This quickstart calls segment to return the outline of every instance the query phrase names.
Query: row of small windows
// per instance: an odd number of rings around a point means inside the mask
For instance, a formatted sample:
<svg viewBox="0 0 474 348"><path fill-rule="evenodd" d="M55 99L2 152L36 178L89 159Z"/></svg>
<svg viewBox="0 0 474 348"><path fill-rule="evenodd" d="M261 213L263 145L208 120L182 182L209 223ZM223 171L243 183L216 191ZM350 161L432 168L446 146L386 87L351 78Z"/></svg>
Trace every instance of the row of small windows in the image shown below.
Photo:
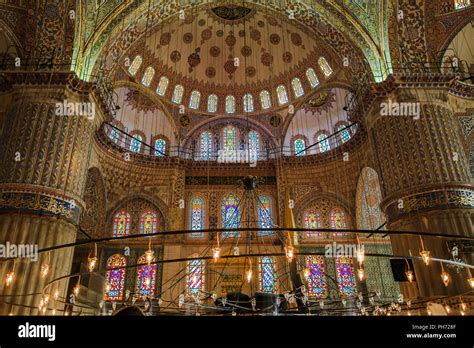
<svg viewBox="0 0 474 348"><path fill-rule="evenodd" d="M143 137L139 134L135 134L131 137L129 148L131 152L136 153L140 153L142 150L143 141ZM161 138L157 138L154 142L154 154L158 157L162 157L166 155L167 140ZM118 130L116 128L112 128L109 134L109 138L115 143L118 143L120 135Z"/></svg>
<svg viewBox="0 0 474 348"><path fill-rule="evenodd" d="M104 296L104 300L120 302L124 300L127 261L124 255L115 254L108 258L106 268L106 290ZM307 282L308 297L313 298L327 298L329 294L327 280L325 260L323 256L309 255L304 258L305 267L308 271ZM138 258L135 285L135 294L139 299L153 298L155 294L157 272L156 267L156 257L148 264L145 254ZM335 268L339 295L346 297L354 296L356 285L353 262L352 258L344 257L335 257ZM278 292L276 262L275 256L261 256L258 263L258 287L260 292L273 293ZM198 295L201 291L205 291L206 272L204 259L194 259L186 262L186 294L193 296Z"/></svg>
<svg viewBox="0 0 474 348"><path fill-rule="evenodd" d="M343 230L347 229L347 221L345 212L341 209L337 207L330 211L329 220L330 229ZM303 214L304 220L304 224L306 228L311 229L317 229L322 228L322 220L321 215L319 211L313 209L309 209ZM305 237L323 237L324 233L321 232L309 231L305 233ZM342 232L333 232L332 235L337 237L338 236L346 236L349 234Z"/></svg>
<svg viewBox="0 0 474 348"><path fill-rule="evenodd" d="M276 89L277 99L280 106L290 103L286 87L280 84ZM265 89L259 93L261 108L263 111L272 107L270 92ZM301 80L297 77L292 79L291 84L295 98L302 97L305 93ZM321 56L318 60L319 66L325 78L329 78L333 74L333 70L325 58ZM188 108L195 110L199 108L201 101L201 93L196 90L191 92ZM171 101L176 104L181 104L184 94L184 87L178 83L174 88ZM254 98L252 94L247 94L243 96L243 111L246 113L254 112ZM306 77L311 88L316 88L320 83L315 71L312 67L306 70ZM228 95L225 99L225 112L233 115L236 111L236 100L234 96ZM217 112L218 102L218 97L214 94L209 94L207 101L207 112L212 113ZM151 67L147 67L141 81L144 86L149 87L155 74L155 69ZM161 96L164 96L169 84L169 79L163 75L159 81L156 93ZM143 61L142 56L136 56L128 70L133 77L137 73Z"/></svg>
<svg viewBox="0 0 474 348"><path fill-rule="evenodd" d="M331 150L331 146L329 140L329 134L326 132L322 132L316 137L317 147L320 153L327 152ZM304 137L296 137L293 141L293 151L296 156L305 156L307 153L306 149L308 145ZM338 137L343 144L350 140L351 136L347 123L342 123L337 126L336 130Z"/></svg>

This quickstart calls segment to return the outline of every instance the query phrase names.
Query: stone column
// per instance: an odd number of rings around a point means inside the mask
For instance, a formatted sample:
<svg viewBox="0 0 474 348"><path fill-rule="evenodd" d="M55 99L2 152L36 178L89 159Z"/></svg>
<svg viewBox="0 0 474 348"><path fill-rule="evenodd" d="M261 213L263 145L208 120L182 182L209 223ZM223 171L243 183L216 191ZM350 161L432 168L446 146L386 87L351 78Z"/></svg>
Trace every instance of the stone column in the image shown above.
<svg viewBox="0 0 474 348"><path fill-rule="evenodd" d="M460 134L448 101L447 92L440 90L419 89L407 92L398 90L374 103L367 122L374 151L378 159L384 198L382 208L387 216L388 230L407 230L445 234L472 236L474 232L474 190L469 178L467 159L462 147ZM426 266L420 261L413 261L417 283L401 283L401 290L406 297L424 297L462 294L468 290L467 278L465 269L459 274L451 268L443 267L451 275L451 283L446 288L441 281L441 268L439 262L431 262L431 266ZM422 246L418 236L400 236L391 236L394 255L419 255ZM416 119L411 115L394 116L381 114L380 103L396 102L405 102L420 106L420 118ZM433 258L451 259L446 243L448 238L423 237L424 248L430 251ZM465 260L471 264L473 260Z"/></svg>
<svg viewBox="0 0 474 348"><path fill-rule="evenodd" d="M35 244L40 249L74 242L76 238L77 224L83 204L82 199L88 166L93 128L93 120L85 115L80 115L76 110L67 115L57 114L57 104L66 101L73 103L89 102L88 90L78 90L79 81L71 82L72 74L58 74L59 78L43 79L37 76L36 84L26 84L25 80L14 82L11 89L12 101L6 114L3 132L0 138L0 159L2 164L0 168L0 244ZM13 314L31 315L38 314L38 307L45 284L56 278L69 274L72 262L73 248L68 248L41 254L37 261L25 258L16 260L15 267L16 277L12 285L6 287L5 276L13 267L13 261L0 262L0 294L13 296L4 298L4 302L14 303L19 306L1 304L0 315ZM67 279L53 285L49 292L52 296L57 289L63 300L66 295ZM50 273L43 279L40 274L42 264L47 262L49 257ZM52 299L49 304L51 309L53 304Z"/></svg>

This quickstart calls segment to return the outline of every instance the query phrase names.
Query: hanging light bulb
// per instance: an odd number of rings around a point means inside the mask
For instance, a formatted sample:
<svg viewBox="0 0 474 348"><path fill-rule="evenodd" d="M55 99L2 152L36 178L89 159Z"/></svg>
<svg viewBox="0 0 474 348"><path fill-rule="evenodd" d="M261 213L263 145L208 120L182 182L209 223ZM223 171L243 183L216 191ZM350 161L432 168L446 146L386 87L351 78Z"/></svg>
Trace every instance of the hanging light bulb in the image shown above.
<svg viewBox="0 0 474 348"><path fill-rule="evenodd" d="M405 273L405 274L407 278L410 283L413 282L414 276L414 274L412 270L408 269Z"/></svg>
<svg viewBox="0 0 474 348"><path fill-rule="evenodd" d="M285 248L286 254L286 256L289 262L291 262L294 256L294 248L291 246L289 246Z"/></svg>
<svg viewBox="0 0 474 348"><path fill-rule="evenodd" d="M467 305L463 302L461 302L461 307L462 311L465 311L467 309Z"/></svg>
<svg viewBox="0 0 474 348"><path fill-rule="evenodd" d="M48 263L43 263L45 264L42 264L40 273L42 278L45 278L49 273L50 267Z"/></svg>
<svg viewBox="0 0 474 348"><path fill-rule="evenodd" d="M361 248L360 244L357 251L357 260L361 266L365 259L365 254L363 246Z"/></svg>
<svg viewBox="0 0 474 348"><path fill-rule="evenodd" d="M218 262L217 261L219 258L220 257L221 249L220 247L215 247L217 248L213 248L212 253L213 251L213 256L214 262Z"/></svg>
<svg viewBox="0 0 474 348"><path fill-rule="evenodd" d="M306 280L308 280L310 276L310 270L307 268L306 267L303 273L304 276Z"/></svg>
<svg viewBox="0 0 474 348"><path fill-rule="evenodd" d="M461 316L465 316L465 311L461 310L460 312Z"/></svg>
<svg viewBox="0 0 474 348"><path fill-rule="evenodd" d="M57 289L54 294L54 299L57 300L58 300L59 296L59 292Z"/></svg>
<svg viewBox="0 0 474 348"><path fill-rule="evenodd" d="M445 271L443 270L441 274L441 277L442 281L446 288L448 286L450 282L450 278L449 274Z"/></svg>
<svg viewBox="0 0 474 348"><path fill-rule="evenodd" d="M15 276L15 275L14 271L9 272L6 276L6 281L5 279L6 285L7 286L13 285L12 284L14 280Z"/></svg>
<svg viewBox="0 0 474 348"><path fill-rule="evenodd" d="M469 279L468 277L468 281L467 279L469 285L473 290L474 288L474 277L470 277Z"/></svg>
<svg viewBox="0 0 474 348"><path fill-rule="evenodd" d="M80 289L79 283L74 287L73 292L77 297L79 295Z"/></svg>
<svg viewBox="0 0 474 348"><path fill-rule="evenodd" d="M154 251L150 249L145 252L146 263L147 261L148 265L150 265L154 258Z"/></svg>
<svg viewBox="0 0 474 348"><path fill-rule="evenodd" d="M89 272L93 272L97 264L98 258L94 256L95 257L89 257L88 260L88 268Z"/></svg>
<svg viewBox="0 0 474 348"><path fill-rule="evenodd" d="M247 282L250 283L252 279L252 271L253 270L249 269L246 274Z"/></svg>
<svg viewBox="0 0 474 348"><path fill-rule="evenodd" d="M427 312L430 317L432 314L431 310L429 309L427 309Z"/></svg>
<svg viewBox="0 0 474 348"><path fill-rule="evenodd" d="M426 266L428 266L430 262L430 251L426 250L424 250L420 252L420 254L422 258L422 259Z"/></svg>
<svg viewBox="0 0 474 348"><path fill-rule="evenodd" d="M444 308L445 308L446 312L449 314L451 311L451 309L449 305L447 303Z"/></svg>
<svg viewBox="0 0 474 348"><path fill-rule="evenodd" d="M361 264L361 266L358 270L358 276L360 281L363 281L365 278L365 272L362 266Z"/></svg>
<svg viewBox="0 0 474 348"><path fill-rule="evenodd" d="M45 295L44 298L44 303L47 305L49 302L49 295Z"/></svg>

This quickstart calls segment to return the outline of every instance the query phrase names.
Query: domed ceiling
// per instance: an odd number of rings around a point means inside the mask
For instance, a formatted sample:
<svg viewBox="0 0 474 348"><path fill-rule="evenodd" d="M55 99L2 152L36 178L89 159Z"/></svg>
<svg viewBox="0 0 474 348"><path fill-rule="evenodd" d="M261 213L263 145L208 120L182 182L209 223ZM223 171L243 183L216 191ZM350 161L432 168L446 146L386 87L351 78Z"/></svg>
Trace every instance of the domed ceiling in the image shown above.
<svg viewBox="0 0 474 348"><path fill-rule="evenodd" d="M285 14L254 7L234 6L219 6L202 8L192 13L175 16L150 28L143 28L146 33L133 43L118 61L123 62L133 62L137 56L142 57L143 61L137 71L129 74L128 64L120 65L114 80L133 78L136 83L142 83L148 67L153 68L154 74L148 88L153 91L158 90L161 76L169 80L169 85L163 93L164 100L170 102L176 85L184 86L183 99L174 104L189 105L190 94L194 91L200 91L200 105L194 108L202 113L208 111L205 101L212 94L216 95L218 100L217 113L224 113L226 109L225 101L227 96L235 97L236 113L244 113L243 98L246 93L252 95L253 100L257 101L261 92L265 90L269 92L273 109L277 107L288 108L288 103L277 100L276 91L278 86L284 86L289 100L298 99L313 89L306 74L308 68L313 68L320 82L328 78L318 66L318 59L323 56L329 63L333 71L337 71L339 66L334 58L336 52L331 52L312 32ZM292 92L292 81L295 77L300 79L302 89L301 93ZM252 111L270 111L252 107Z"/></svg>

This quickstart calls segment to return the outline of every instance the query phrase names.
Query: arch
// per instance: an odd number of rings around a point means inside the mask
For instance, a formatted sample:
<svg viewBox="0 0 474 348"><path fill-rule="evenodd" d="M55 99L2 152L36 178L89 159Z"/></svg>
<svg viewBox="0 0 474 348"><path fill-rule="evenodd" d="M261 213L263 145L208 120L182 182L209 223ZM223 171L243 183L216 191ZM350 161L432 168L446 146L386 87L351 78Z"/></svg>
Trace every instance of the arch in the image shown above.
<svg viewBox="0 0 474 348"><path fill-rule="evenodd" d="M350 123L343 121L341 121L337 123L336 124L333 131L338 132L337 137L339 141L339 144L342 144L348 142L351 138L352 137L350 128L348 128L349 124Z"/></svg>
<svg viewBox="0 0 474 348"><path fill-rule="evenodd" d="M188 295L195 296L199 294L199 292L205 290L205 261L201 259L195 259L193 260L188 260L186 263L186 291ZM198 255L192 255L190 258L198 257Z"/></svg>
<svg viewBox="0 0 474 348"><path fill-rule="evenodd" d="M143 61L143 58L139 55L137 55L132 62L128 70L128 73L129 71L130 75L135 76L138 71L140 68Z"/></svg>
<svg viewBox="0 0 474 348"><path fill-rule="evenodd" d="M291 151L293 155L298 156L305 156L307 153L306 148L308 145L307 138L302 135L295 135L291 141Z"/></svg>
<svg viewBox="0 0 474 348"><path fill-rule="evenodd" d="M254 111L254 105L253 98L252 94L248 93L243 96L243 101L244 111L245 113L249 113Z"/></svg>
<svg viewBox="0 0 474 348"><path fill-rule="evenodd" d="M140 234L147 234L156 233L157 231L157 215L154 211L148 210L150 211L146 211L141 214L140 223Z"/></svg>
<svg viewBox="0 0 474 348"><path fill-rule="evenodd" d="M315 68L308 68L306 71L306 76L311 87L311 88L315 88L320 85L320 82L318 78L314 69Z"/></svg>
<svg viewBox="0 0 474 348"><path fill-rule="evenodd" d="M248 134L248 144L249 158L251 162L254 161L258 160L260 157L260 136L258 132L254 130L251 130Z"/></svg>
<svg viewBox="0 0 474 348"><path fill-rule="evenodd" d="M259 258L259 291L267 293L273 293L277 290L277 286L276 279L277 279L276 272L276 266L275 268L276 260L273 256L264 256Z"/></svg>
<svg viewBox="0 0 474 348"><path fill-rule="evenodd" d="M230 125L223 129L223 138L222 136L223 142L222 140L223 145L222 149L224 153L224 156L227 157L232 158L236 156L236 153L238 149L237 131L235 127Z"/></svg>
<svg viewBox="0 0 474 348"><path fill-rule="evenodd" d="M122 301L124 296L125 281L126 273L126 268L115 269L113 268L125 267L127 263L125 256L118 254L114 254L107 259L105 279L105 283L107 291L104 294L104 300L109 301Z"/></svg>
<svg viewBox="0 0 474 348"><path fill-rule="evenodd" d="M286 88L284 85L279 85L276 90L278 99L279 105L284 105L288 103L289 102L288 95Z"/></svg>
<svg viewBox="0 0 474 348"><path fill-rule="evenodd" d="M307 279L308 295L311 298L328 298L328 288L326 280L326 267L324 259L324 256L314 255L306 255L305 258L305 266L309 273L309 275Z"/></svg>
<svg viewBox="0 0 474 348"><path fill-rule="evenodd" d="M152 81L155 74L155 70L153 67L149 67L146 69L141 82L145 87L149 87Z"/></svg>
<svg viewBox="0 0 474 348"><path fill-rule="evenodd" d="M227 95L225 101L225 109L227 114L231 114L235 113L235 97L231 95Z"/></svg>
<svg viewBox="0 0 474 348"><path fill-rule="evenodd" d="M162 136L157 136L154 140L154 145L153 143L154 149L154 155L158 157L162 157L166 156L168 147L168 143L166 138Z"/></svg>
<svg viewBox="0 0 474 348"><path fill-rule="evenodd" d="M213 152L213 135L211 131L207 130L201 133L199 137L199 157L198 155L199 160L209 160L212 158Z"/></svg>
<svg viewBox="0 0 474 348"><path fill-rule="evenodd" d="M96 167L92 167L88 169L83 198L86 208L81 210L80 226L90 237L95 238L109 236L109 232L106 228L106 211L105 213L107 198L105 181L100 169Z"/></svg>
<svg viewBox="0 0 474 348"><path fill-rule="evenodd" d="M351 297L355 296L356 282L354 270L353 262L352 258L346 257L336 257L335 265L336 267L336 274L339 293L342 297Z"/></svg>
<svg viewBox="0 0 474 348"><path fill-rule="evenodd" d="M259 201L257 205L258 228L271 228L274 226L273 219L273 210L272 201L271 197L265 194L259 195ZM270 236L274 235L274 231L258 231L257 234L259 236Z"/></svg>
<svg viewBox="0 0 474 348"><path fill-rule="evenodd" d="M358 229L363 229L374 230L380 227L385 222L385 218L381 209L382 195L378 175L376 171L368 166L362 169L358 179L356 195L356 223Z"/></svg>
<svg viewBox="0 0 474 348"><path fill-rule="evenodd" d="M302 97L304 94L304 90L300 79L296 77L294 78L293 78L291 83L292 83L293 92L296 99L297 98Z"/></svg>
<svg viewBox="0 0 474 348"><path fill-rule="evenodd" d="M142 144L144 141L143 137L141 134L137 133L134 133L130 141L130 151L136 153L140 153L142 150Z"/></svg>
<svg viewBox="0 0 474 348"><path fill-rule="evenodd" d="M318 153L322 153L327 152L331 150L331 147L329 141L329 132L328 132L324 130L318 132L315 136L315 143L316 141L318 143L317 147L318 151Z"/></svg>
<svg viewBox="0 0 474 348"><path fill-rule="evenodd" d="M159 81L156 91L156 93L160 96L165 96L169 84L169 80L166 76L162 76Z"/></svg>
<svg viewBox="0 0 474 348"><path fill-rule="evenodd" d="M336 207L331 210L330 215L330 225L332 229L343 230L348 228L346 216L346 214L343 209L339 208L340 207ZM347 233L341 232L333 232L333 236L347 236Z"/></svg>
<svg viewBox="0 0 474 348"><path fill-rule="evenodd" d="M201 94L199 91L195 90L191 92L191 96L189 102L189 108L195 110L197 110L198 109L200 104Z"/></svg>
<svg viewBox="0 0 474 348"><path fill-rule="evenodd" d="M218 99L217 95L214 94L210 94L208 97L207 111L210 113L214 113L217 112L218 106Z"/></svg>
<svg viewBox="0 0 474 348"><path fill-rule="evenodd" d="M321 215L317 210L311 209L309 209L305 211L304 216L304 226L309 229L317 229L322 227ZM324 233L320 232L308 231L309 232L305 232L305 237L322 237Z"/></svg>
<svg viewBox="0 0 474 348"><path fill-rule="evenodd" d="M260 93L260 101L262 110L265 110L271 108L272 105L270 93L266 90L262 90Z"/></svg>
<svg viewBox="0 0 474 348"><path fill-rule="evenodd" d="M182 100L184 93L184 87L181 85L177 84L175 87L172 98L172 102L176 104L180 104Z"/></svg>
<svg viewBox="0 0 474 348"><path fill-rule="evenodd" d="M113 225L113 236L115 237L126 236L130 234L130 226L131 216L129 212L123 210L116 213L114 218Z"/></svg>
<svg viewBox="0 0 474 348"><path fill-rule="evenodd" d="M223 196L221 203L221 224L223 228L228 230L222 233L222 237L226 238L231 237L236 237L240 235L240 232L231 230L235 228L239 228L240 224L241 216L240 201L239 196L233 193L228 194Z"/></svg>
<svg viewBox="0 0 474 348"><path fill-rule="evenodd" d="M318 60L318 64L322 72L326 79L330 77L333 73L333 69L332 68L325 57L321 56Z"/></svg>

